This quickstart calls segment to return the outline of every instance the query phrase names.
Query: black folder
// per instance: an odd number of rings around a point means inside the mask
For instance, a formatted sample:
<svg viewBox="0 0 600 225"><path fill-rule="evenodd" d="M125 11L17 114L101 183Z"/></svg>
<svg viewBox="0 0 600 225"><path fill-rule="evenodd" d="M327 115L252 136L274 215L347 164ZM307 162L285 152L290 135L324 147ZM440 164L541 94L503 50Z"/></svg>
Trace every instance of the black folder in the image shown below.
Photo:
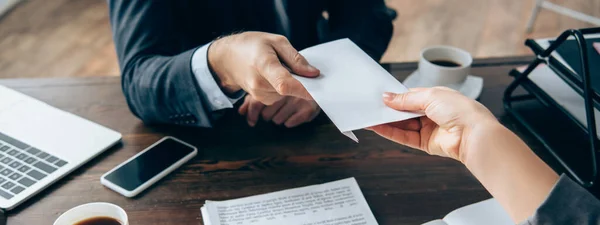
<svg viewBox="0 0 600 225"><path fill-rule="evenodd" d="M566 66L560 61L551 55L548 59L548 63L557 75L560 77L576 91L583 96L583 80L581 76L582 72L581 69L580 54L576 40L566 40L555 50L561 57L567 63L569 67ZM593 96L594 100L594 104L596 108L600 109L600 55L593 47L593 43L600 42L600 38L589 38L584 41L586 41L588 53L587 55L591 78L591 83L594 90ZM539 45L538 40L528 39L525 43L537 56L547 49L545 49ZM555 41L550 41L551 45Z"/></svg>
<svg viewBox="0 0 600 225"><path fill-rule="evenodd" d="M514 70L509 73L516 78L506 89L503 101L506 112L518 122L536 138L562 168L558 171L563 171L586 188L593 189L593 193L600 197L600 185L597 186L599 166L596 152L600 149L600 141L597 136L595 110L600 108L600 55L593 47L593 42L599 42L600 27L577 30L568 30L562 33L558 38L551 40L548 47L540 45L541 41L548 41L548 39L540 40L528 39L525 43L538 57L522 72ZM586 116L585 124L576 119L572 114L530 80L528 76L541 64L547 64L549 68L583 98ZM535 117L528 116L524 109L540 103L543 109L548 110L542 115L538 112ZM582 71L582 59L587 62L588 74ZM536 123L539 117L553 115L545 119L546 123ZM518 87L522 87L527 94L519 95ZM588 53L582 54L579 46L584 46ZM565 64L556 58L557 54L564 60ZM548 133L556 128L560 128L557 132Z"/></svg>

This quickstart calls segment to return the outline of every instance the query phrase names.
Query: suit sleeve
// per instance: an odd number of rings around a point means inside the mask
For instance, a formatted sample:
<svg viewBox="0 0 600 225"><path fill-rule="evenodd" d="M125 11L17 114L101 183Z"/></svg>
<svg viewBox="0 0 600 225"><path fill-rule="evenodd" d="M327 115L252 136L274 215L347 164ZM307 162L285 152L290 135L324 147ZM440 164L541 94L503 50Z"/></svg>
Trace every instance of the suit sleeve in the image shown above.
<svg viewBox="0 0 600 225"><path fill-rule="evenodd" d="M392 19L387 13L387 8L383 0L333 0L328 3L327 9L329 17L328 26L329 24L329 33L327 36L328 41L343 38L349 38L359 46L364 51L377 61L380 60L388 45L391 39L393 31Z"/></svg>
<svg viewBox="0 0 600 225"><path fill-rule="evenodd" d="M592 225L600 225L600 202L595 196L563 174L555 185L546 199L529 219L519 224L522 225L540 225L569 224Z"/></svg>
<svg viewBox="0 0 600 225"><path fill-rule="evenodd" d="M174 1L166 0L108 0L113 37L122 74L122 89L130 109L138 117L147 123L164 123L206 127L210 127L215 115L208 104L206 95L199 86L191 66L192 57L198 47L190 47L183 44L188 42L178 29L174 14Z"/></svg>

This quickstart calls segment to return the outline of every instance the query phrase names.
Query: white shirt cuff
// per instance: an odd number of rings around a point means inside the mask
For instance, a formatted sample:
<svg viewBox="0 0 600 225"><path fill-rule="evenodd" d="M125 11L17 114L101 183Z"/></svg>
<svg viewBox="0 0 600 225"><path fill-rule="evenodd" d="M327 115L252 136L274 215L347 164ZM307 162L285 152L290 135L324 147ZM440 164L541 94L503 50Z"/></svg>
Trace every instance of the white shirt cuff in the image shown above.
<svg viewBox="0 0 600 225"><path fill-rule="evenodd" d="M221 89L215 80L209 68L207 55L208 53L208 49L212 42L197 49L193 54L191 62L191 66L202 93L203 93L208 101L208 105L212 111L216 111L228 108L233 108L233 105L245 95L245 92L241 91L234 96L235 97L230 97L223 93Z"/></svg>

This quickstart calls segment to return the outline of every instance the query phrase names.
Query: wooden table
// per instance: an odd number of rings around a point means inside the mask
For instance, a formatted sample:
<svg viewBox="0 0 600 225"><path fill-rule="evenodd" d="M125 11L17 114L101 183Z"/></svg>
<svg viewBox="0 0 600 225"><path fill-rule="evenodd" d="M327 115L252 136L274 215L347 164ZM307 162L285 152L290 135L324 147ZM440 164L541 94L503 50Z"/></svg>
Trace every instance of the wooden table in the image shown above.
<svg viewBox="0 0 600 225"><path fill-rule="evenodd" d="M205 129L164 126L148 127L130 113L121 91L119 77L87 78L18 79L0 80L0 84L16 89L59 108L73 113L113 129L123 134L122 144L114 147L10 212L8 224L14 225L51 224L60 214L77 205L98 201L111 202L122 206L128 213L131 225L179 224L202 224L200 209L205 200L224 200L331 181L349 177L356 178L379 224L418 224L441 217L459 207L491 197L488 193L461 164L453 160L433 156L390 142L368 131L356 131L360 144L355 143L343 135L325 119L294 129L286 129L263 123L256 128L249 128L243 119L232 111L213 129ZM197 146L201 152L195 159L134 199L128 199L102 186L99 181L102 174L166 135L172 135ZM484 77L484 89L479 100L485 105L504 123L521 135L518 128L504 113L501 100L503 91L512 79L507 74L510 69L529 62L532 57L513 57L475 60L471 73ZM386 65L398 79L402 80L417 68L415 62Z"/></svg>

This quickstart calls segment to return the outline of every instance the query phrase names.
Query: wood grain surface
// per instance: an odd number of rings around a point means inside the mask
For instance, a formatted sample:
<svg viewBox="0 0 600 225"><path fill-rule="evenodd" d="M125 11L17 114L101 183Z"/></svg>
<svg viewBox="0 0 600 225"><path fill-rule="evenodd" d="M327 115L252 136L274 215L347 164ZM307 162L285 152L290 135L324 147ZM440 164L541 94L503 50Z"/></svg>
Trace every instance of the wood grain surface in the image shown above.
<svg viewBox="0 0 600 225"><path fill-rule="evenodd" d="M25 0L0 19L0 78L66 77L99 76L116 76L120 73L109 23L107 0ZM541 10L532 34L525 33L525 28L536 0L385 0L386 4L397 11L398 17L394 22L394 33L388 49L382 59L383 62L404 62L418 60L421 49L433 45L450 45L468 50L475 58L522 55L531 54L530 50L522 44L526 38L539 38L554 37L567 29L589 27L593 25L546 10ZM600 0L547 0L556 4L600 18Z"/></svg>
<svg viewBox="0 0 600 225"><path fill-rule="evenodd" d="M145 125L130 113L120 89L119 77L97 77L92 78L12 79L0 80L2 84L37 98L54 106L113 129L123 134L122 144L117 145L15 209L9 212L9 225L51 224L60 214L77 205L99 201L118 204L128 212L130 225L187 224L203 224L199 210L205 200L224 200L332 181L349 177L356 178L379 224L418 224L441 217L459 207L491 197L488 193L462 165L454 160L433 156L390 142L368 131L355 132L361 142L357 144L345 137L322 115L313 123L294 129L287 129L260 122L257 128L249 128L243 119L232 111L223 118L214 129L208 129ZM135 198L128 199L102 186L99 180L101 175L166 135L171 135L197 146L200 151L197 157ZM476 60L471 73L484 77L485 86L480 99L500 120L524 138L528 138L504 113L501 101L503 91L512 79L507 74L510 69L528 62L532 57L517 57ZM416 68L416 63L385 64L398 79L402 80ZM535 150L535 142L528 141Z"/></svg>

